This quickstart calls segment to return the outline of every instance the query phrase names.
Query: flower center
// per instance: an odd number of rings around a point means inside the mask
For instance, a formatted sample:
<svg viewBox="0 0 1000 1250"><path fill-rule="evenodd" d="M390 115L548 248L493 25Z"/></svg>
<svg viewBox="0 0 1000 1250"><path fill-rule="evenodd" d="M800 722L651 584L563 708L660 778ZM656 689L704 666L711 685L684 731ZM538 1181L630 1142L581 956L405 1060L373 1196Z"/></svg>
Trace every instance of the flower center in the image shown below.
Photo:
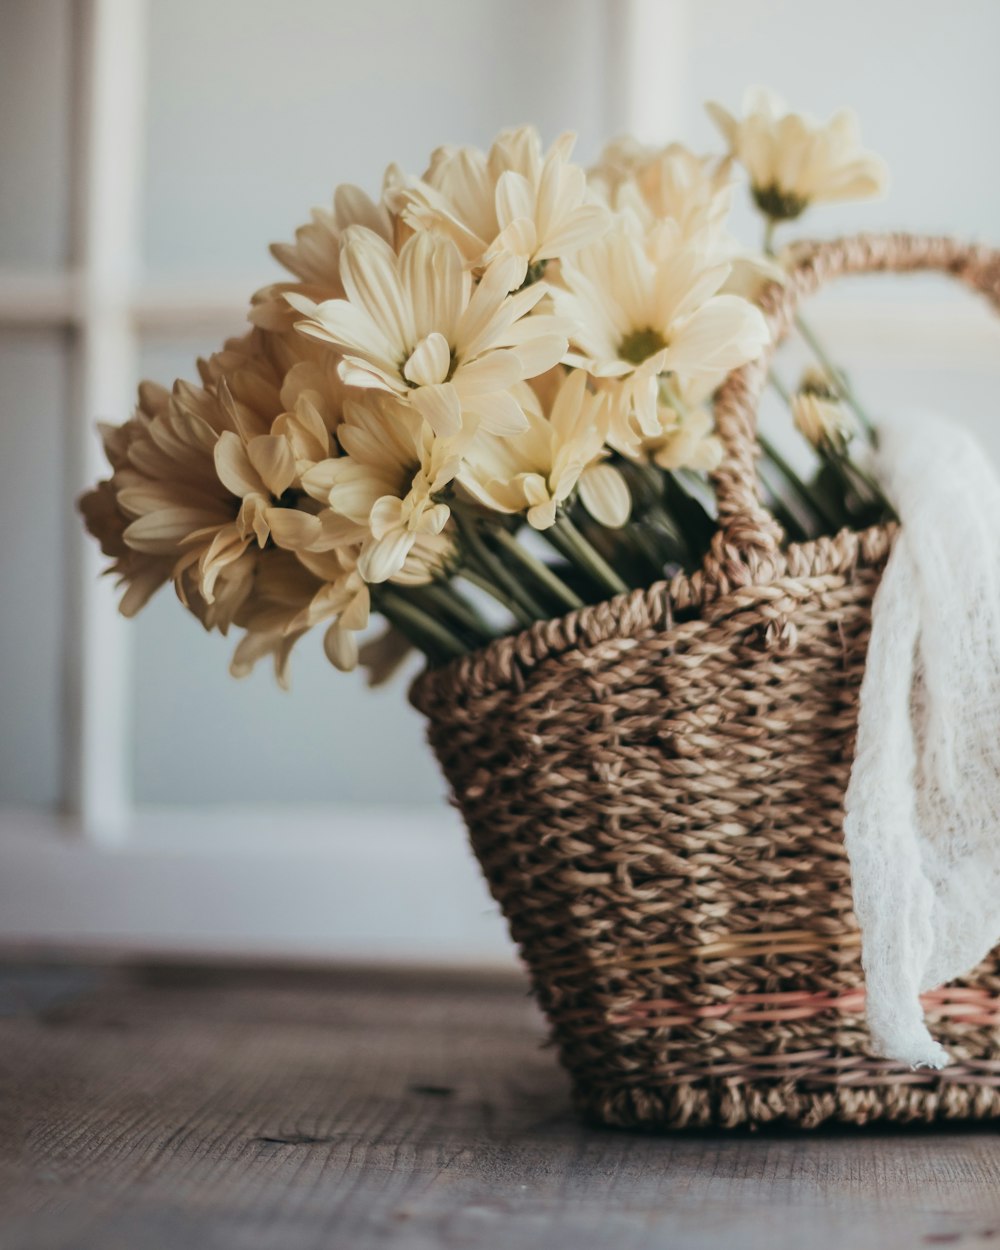
<svg viewBox="0 0 1000 1250"><path fill-rule="evenodd" d="M765 187L753 186L753 197L760 210L769 218L776 221L792 220L800 216L808 206L808 200L794 193L783 190L775 183Z"/></svg>
<svg viewBox="0 0 1000 1250"><path fill-rule="evenodd" d="M622 341L618 349L620 358L636 365L640 364L667 346L666 342L661 333L650 327L631 331Z"/></svg>
<svg viewBox="0 0 1000 1250"><path fill-rule="evenodd" d="M546 258L534 262L528 265L525 278L520 289L523 289L533 284L541 279L544 275L548 266L548 259Z"/></svg>

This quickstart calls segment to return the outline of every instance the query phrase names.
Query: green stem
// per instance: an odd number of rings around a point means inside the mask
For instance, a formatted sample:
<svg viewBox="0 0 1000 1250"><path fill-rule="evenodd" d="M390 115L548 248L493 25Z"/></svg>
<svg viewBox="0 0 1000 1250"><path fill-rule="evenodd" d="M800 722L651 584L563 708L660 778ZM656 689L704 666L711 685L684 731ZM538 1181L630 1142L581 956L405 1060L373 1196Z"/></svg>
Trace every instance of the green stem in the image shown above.
<svg viewBox="0 0 1000 1250"><path fill-rule="evenodd" d="M666 487L666 500L671 516L675 516L686 544L690 549L692 542L706 546L711 542L718 528L718 521L706 504L709 500L714 504L714 498L708 493L708 484L692 470L683 470L670 471L667 476Z"/></svg>
<svg viewBox="0 0 1000 1250"><path fill-rule="evenodd" d="M853 492L862 507L879 506L889 516L895 519L895 515L876 480L867 473L850 458L826 447L819 451L824 461L837 475L846 493Z"/></svg>
<svg viewBox="0 0 1000 1250"><path fill-rule="evenodd" d="M375 605L380 612L422 651L432 659L453 658L466 654L468 648L437 620L420 609L406 597L382 585L374 595Z"/></svg>
<svg viewBox="0 0 1000 1250"><path fill-rule="evenodd" d="M831 513L802 480L792 467L767 438L758 432L758 440L762 450L808 510L817 514L823 523L837 531L841 528L842 521Z"/></svg>
<svg viewBox="0 0 1000 1250"><path fill-rule="evenodd" d="M657 540L656 531L638 522L629 527L629 535L635 548L653 570L658 578L662 578L667 564L672 562L672 557L664 554Z"/></svg>
<svg viewBox="0 0 1000 1250"><path fill-rule="evenodd" d="M545 619L549 616L545 609L535 602L527 590L505 566L502 560L489 549L478 529L477 518L465 514L463 509L452 506L452 511L468 552L482 575L492 580L508 599L507 605L513 612L515 602L521 610L514 613L524 623L528 624Z"/></svg>
<svg viewBox="0 0 1000 1250"><path fill-rule="evenodd" d="M626 593L629 589L627 585L586 539L564 512L558 516L554 525L543 533L557 546L562 545L564 555L580 564L587 573L606 590L614 594Z"/></svg>
<svg viewBox="0 0 1000 1250"><path fill-rule="evenodd" d="M531 616L518 602L507 597L504 593L489 576L481 573L475 565L467 563L460 568L459 575L471 584L476 586L487 594L508 611L519 625L530 626L539 618Z"/></svg>
<svg viewBox="0 0 1000 1250"><path fill-rule="evenodd" d="M853 459L847 458L845 464L849 473L866 487L871 495L871 501L879 503L885 507L895 519L895 515L877 480L860 467Z"/></svg>
<svg viewBox="0 0 1000 1250"><path fill-rule="evenodd" d="M556 575L550 567L531 553L506 529L497 528L491 537L516 561L564 606L573 609L584 607L584 601Z"/></svg>
<svg viewBox="0 0 1000 1250"><path fill-rule="evenodd" d="M455 586L449 582L440 581L409 589L407 593L414 597L419 606L422 599L441 612L452 622L463 628L481 641L491 641L496 636L495 632L480 616L472 605L468 603Z"/></svg>

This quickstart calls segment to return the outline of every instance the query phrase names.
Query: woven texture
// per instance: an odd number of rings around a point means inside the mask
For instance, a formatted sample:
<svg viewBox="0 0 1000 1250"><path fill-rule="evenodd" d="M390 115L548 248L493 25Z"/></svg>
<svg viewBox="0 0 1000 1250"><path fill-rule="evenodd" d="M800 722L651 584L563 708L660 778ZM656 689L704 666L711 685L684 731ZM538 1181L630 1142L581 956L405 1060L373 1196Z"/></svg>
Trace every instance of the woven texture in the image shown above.
<svg viewBox="0 0 1000 1250"><path fill-rule="evenodd" d="M916 1071L868 1056L860 948L841 827L875 590L893 539L891 525L782 549L780 530L759 503L754 472L755 409L769 361L763 359L731 376L719 397L716 418L727 455L715 479L722 523L703 571L549 621L418 679L412 691L490 887L521 949L583 1113L605 1123L663 1128L787 1121L810 1127L830 1119L852 1122L1000 1117L1000 964L991 958L963 983L924 996L929 1021L957 1062L940 1072ZM1000 301L1000 264L995 253L935 239L889 236L827 243L800 252L788 286L769 288L762 300L776 343L786 333L800 297L837 272L933 268L952 273Z"/></svg>

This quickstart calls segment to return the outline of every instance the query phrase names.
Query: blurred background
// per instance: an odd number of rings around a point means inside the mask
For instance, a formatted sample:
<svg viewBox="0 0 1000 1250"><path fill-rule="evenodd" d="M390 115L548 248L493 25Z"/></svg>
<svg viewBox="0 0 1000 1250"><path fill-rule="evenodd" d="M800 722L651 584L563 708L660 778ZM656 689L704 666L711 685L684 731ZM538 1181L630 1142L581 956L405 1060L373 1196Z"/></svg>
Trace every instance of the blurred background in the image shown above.
<svg viewBox="0 0 1000 1250"><path fill-rule="evenodd" d="M547 142L567 128L579 132L578 157L587 163L615 133L719 147L700 104L712 97L735 109L750 82L771 84L796 108L825 116L845 102L860 112L865 143L888 159L894 182L885 202L814 209L802 229L816 235L896 227L1000 242L1000 165L995 158L1000 105L1000 7L992 0L956 0L948 6L910 0L531 0L282 0L0 0L0 940L152 950L373 959L509 962L514 956L451 810L402 679L375 694L327 665L316 637L298 646L290 695L278 691L266 666L240 684L226 674L232 641L204 635L166 590L128 627L116 619L111 586L97 583L98 553L82 538L70 500L102 471L93 423L126 418L138 378L194 377L194 359L241 329L249 293L279 274L265 246L292 233L341 181L376 191L389 161L417 173L440 142L488 144L498 129L533 120ZM1000 335L980 306L939 281L857 281L820 299L816 315L872 408L914 403L943 410L976 427L996 454ZM733 226L750 243L760 230L742 202Z"/></svg>

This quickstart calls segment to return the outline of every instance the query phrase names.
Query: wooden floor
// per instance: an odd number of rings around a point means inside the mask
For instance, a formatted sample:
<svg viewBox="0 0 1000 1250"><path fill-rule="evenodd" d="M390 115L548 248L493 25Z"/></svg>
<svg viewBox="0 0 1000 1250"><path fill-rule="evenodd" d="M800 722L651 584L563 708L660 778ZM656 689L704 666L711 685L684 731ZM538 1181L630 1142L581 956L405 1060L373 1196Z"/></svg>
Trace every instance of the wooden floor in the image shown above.
<svg viewBox="0 0 1000 1250"><path fill-rule="evenodd" d="M5 1250L323 1250L380 1248L490 1250L695 1250L887 1250L925 1246L1000 1247L1000 1144L994 1131L672 1136L657 1138L583 1128L573 1120L562 1077L521 981L451 974L343 971L28 966L11 962L0 968L0 1249Z"/></svg>

